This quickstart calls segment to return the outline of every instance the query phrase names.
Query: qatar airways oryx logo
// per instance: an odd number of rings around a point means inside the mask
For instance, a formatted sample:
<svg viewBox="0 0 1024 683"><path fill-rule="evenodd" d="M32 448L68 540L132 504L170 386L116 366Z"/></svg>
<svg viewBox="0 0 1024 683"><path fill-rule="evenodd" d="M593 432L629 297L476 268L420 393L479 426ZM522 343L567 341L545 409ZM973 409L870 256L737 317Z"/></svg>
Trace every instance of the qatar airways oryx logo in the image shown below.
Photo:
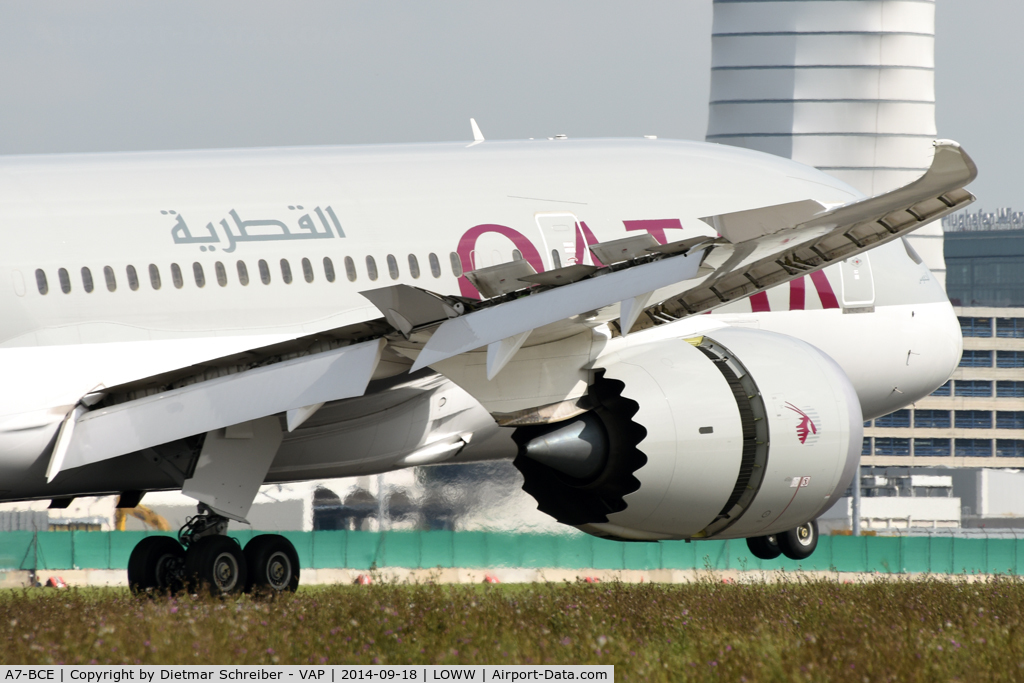
<svg viewBox="0 0 1024 683"><path fill-rule="evenodd" d="M785 407L798 415L798 421L796 427L796 434L801 444L813 444L819 439L819 425L820 419L817 412L810 408L801 409L786 401Z"/></svg>

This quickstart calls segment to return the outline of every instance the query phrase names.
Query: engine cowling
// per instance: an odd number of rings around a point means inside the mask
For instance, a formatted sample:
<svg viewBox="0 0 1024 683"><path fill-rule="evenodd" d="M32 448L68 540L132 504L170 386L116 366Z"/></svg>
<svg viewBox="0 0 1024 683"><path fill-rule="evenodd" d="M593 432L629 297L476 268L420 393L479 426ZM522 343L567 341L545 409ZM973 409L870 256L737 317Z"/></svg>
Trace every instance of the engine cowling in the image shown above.
<svg viewBox="0 0 1024 683"><path fill-rule="evenodd" d="M561 423L520 428L513 436L521 449L515 463L525 477L524 489L538 500L538 508L562 522L598 536L634 540L749 537L779 533L814 519L832 505L850 483L860 457L863 421L858 398L844 371L820 349L789 336L758 330L725 327L701 338L665 340L630 347L597 370L588 398L593 408L587 413Z"/></svg>

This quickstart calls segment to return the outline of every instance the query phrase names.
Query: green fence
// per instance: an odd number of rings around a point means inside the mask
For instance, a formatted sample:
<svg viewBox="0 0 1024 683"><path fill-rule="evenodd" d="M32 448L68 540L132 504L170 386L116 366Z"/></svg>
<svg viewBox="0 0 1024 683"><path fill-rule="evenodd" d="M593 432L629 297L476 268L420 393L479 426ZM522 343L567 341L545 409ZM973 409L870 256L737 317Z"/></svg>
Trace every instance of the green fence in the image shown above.
<svg viewBox="0 0 1024 683"><path fill-rule="evenodd" d="M915 572L950 573L1024 574L1024 539L942 537L880 537L822 536L815 554L800 563L784 558L763 562L750 555L744 541L721 541L638 543L613 542L584 535L552 535L438 531L404 532L319 531L282 533L296 545L302 567L368 569L387 567L418 568L494 568L499 567L630 570L686 569L793 570L797 569L893 573ZM64 570L69 569L125 569L131 549L147 532L24 532L0 532L0 569ZM255 532L232 533L243 545Z"/></svg>

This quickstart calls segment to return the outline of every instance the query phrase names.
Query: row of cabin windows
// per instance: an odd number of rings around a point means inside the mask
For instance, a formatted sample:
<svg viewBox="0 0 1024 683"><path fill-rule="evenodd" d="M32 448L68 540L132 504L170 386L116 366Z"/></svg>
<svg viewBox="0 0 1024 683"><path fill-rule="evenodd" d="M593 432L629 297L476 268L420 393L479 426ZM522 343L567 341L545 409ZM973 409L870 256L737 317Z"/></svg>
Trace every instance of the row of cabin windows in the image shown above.
<svg viewBox="0 0 1024 683"><path fill-rule="evenodd" d="M989 429L994 427L998 429L1024 429L1024 411L995 411L995 420L993 424L993 411L981 410L942 410L920 409L913 410L903 409L878 418L874 420L874 426L881 428L909 428L911 424L911 413L913 413L913 427L918 428L944 428ZM864 426L869 427L873 424L869 421Z"/></svg>
<svg viewBox="0 0 1024 683"><path fill-rule="evenodd" d="M159 266L150 263L148 270L150 285L155 291L161 289L163 283ZM225 287L229 283L228 268L218 260L214 265L214 274L218 285ZM66 268L58 268L57 275L61 291L66 294L72 291L71 275ZM108 291L113 292L117 290L117 278L113 267L105 266L103 270L103 280ZM203 265L195 261L192 265L192 276L197 287L205 287L207 280ZM182 268L176 263L171 263L170 268L171 281L175 288L181 289L185 282ZM94 291L96 283L89 267L83 267L80 272L83 289L88 293ZM134 266L128 265L125 270L129 289L136 291L140 286L139 274ZM272 280L271 268L266 260L260 259L257 264L260 281L268 285ZM281 259L279 264L282 281L286 284L292 283L294 279L291 265L288 259ZM235 265L239 284L246 286L250 281L248 266L240 259ZM311 284L315 278L313 265L308 258L301 258L302 279ZM343 261L347 279L352 282L357 281L358 275L355 261L347 255ZM45 296L49 290L48 278L44 270L38 268L35 272L38 291ZM431 275L435 278L442 277L441 261L435 253L429 253L428 260ZM397 280L401 275L397 258L389 254L386 258L388 273L393 280ZM331 257L323 257L324 278L329 282L337 280L334 265ZM367 276L372 282L379 278L376 261L373 256L366 256L365 262ZM455 251L449 255L453 276L460 277L463 273L461 259ZM411 253L408 257L409 274L417 280L421 274L418 258Z"/></svg>
<svg viewBox="0 0 1024 683"><path fill-rule="evenodd" d="M993 451L996 457L1024 457L1024 440L1016 439L953 439L931 438L864 437L861 455L892 456L911 456L911 443L913 447L913 455L920 457L948 456L967 457L993 457Z"/></svg>

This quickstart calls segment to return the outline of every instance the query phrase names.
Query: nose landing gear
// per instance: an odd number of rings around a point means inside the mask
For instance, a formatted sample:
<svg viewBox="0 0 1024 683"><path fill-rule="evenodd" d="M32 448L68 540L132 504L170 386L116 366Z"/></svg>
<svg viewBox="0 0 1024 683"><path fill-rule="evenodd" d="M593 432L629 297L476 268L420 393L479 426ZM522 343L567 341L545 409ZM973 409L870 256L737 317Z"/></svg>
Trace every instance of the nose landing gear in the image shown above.
<svg viewBox="0 0 1024 683"><path fill-rule="evenodd" d="M229 520L200 503L198 515L189 519L179 532L177 541L164 535L144 538L132 551L128 566L128 580L132 591L137 594L174 593L187 587L191 590L205 589L214 595L228 595L243 591L294 592L298 587L300 570L298 556L289 539L275 535L257 535L247 543L244 552L236 540L226 535Z"/></svg>

